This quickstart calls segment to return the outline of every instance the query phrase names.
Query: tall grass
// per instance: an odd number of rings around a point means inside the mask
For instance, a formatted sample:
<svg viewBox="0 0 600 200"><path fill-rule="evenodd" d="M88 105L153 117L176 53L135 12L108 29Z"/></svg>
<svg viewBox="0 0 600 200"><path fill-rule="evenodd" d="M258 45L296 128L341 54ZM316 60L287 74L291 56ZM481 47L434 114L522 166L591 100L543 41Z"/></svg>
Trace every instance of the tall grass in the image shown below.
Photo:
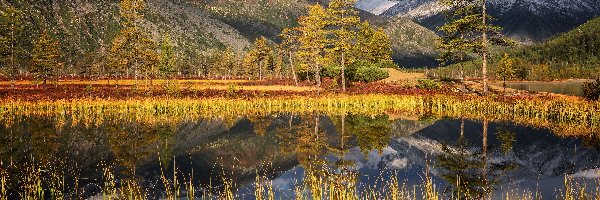
<svg viewBox="0 0 600 200"><path fill-rule="evenodd" d="M302 183L296 184L293 190L293 195L286 198L319 200L323 199L344 200L374 199L397 200L431 200L446 199L457 200L465 198L464 196L459 197L450 195L437 188L429 172L426 172L421 184L411 185L400 181L397 176L392 176L388 179L382 179L382 188L368 185L359 188L357 174L348 174L326 170L313 171L308 169L302 178ZM171 185L163 188L162 196L152 196L151 192L141 186L140 181L132 178L118 178L111 167L105 167L103 173L105 177L101 180L102 190L96 197L104 200L117 199L126 199L137 200L158 198L163 199L221 199L225 200L240 199L244 196L238 192L236 183L231 179L224 176L220 191L213 193L210 188L201 188L195 187L191 175L184 185L186 197L178 196L174 187L175 180L171 180L164 175L160 177L162 182ZM24 169L26 173L20 183L22 187L17 190L10 190L3 184L0 199L8 199L12 197L22 199L77 199L80 197L75 193L71 193L61 187L57 187L51 182L58 178L65 181L66 175L47 171L38 166L31 166ZM566 200L598 199L600 195L598 187L589 187L585 184L576 182L571 176L565 176L564 183L564 188L560 188L560 194L554 198ZM253 186L253 198L261 200L275 200L278 190L270 179L257 173ZM521 191L511 190L501 195L503 199L541 199L537 192L525 190ZM10 175L5 173L2 176L2 183L6 183ZM11 191L17 191L17 195L9 196ZM491 199L492 193L488 193L486 199Z"/></svg>
<svg viewBox="0 0 600 200"><path fill-rule="evenodd" d="M332 115L338 115L350 113L357 114L374 115L384 113L401 113L409 115L430 115L442 118L447 117L494 120L508 120L521 124L548 127L565 132L565 135L582 135L597 134L600 126L600 103L573 99L567 100L558 98L554 99L527 99L507 100L495 97L418 96L370 95L353 95L351 96L295 97L262 98L248 99L230 99L224 98L192 99L188 98L178 99L168 98L117 100L103 99L87 99L29 102L14 100L0 103L0 122L9 125L22 118L29 116L40 116L54 118L58 121L72 121L72 125L97 125L105 122L130 120L150 123L159 122L178 122L203 118L234 119L240 116L256 116L277 113L294 113L303 114L315 112Z"/></svg>

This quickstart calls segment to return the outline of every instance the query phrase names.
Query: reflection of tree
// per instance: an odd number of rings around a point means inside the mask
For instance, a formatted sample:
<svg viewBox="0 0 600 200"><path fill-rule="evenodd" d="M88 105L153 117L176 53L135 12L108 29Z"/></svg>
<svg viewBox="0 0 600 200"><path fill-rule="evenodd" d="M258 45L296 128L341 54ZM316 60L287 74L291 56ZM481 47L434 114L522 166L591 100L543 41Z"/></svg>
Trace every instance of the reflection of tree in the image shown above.
<svg viewBox="0 0 600 200"><path fill-rule="evenodd" d="M348 132L356 137L357 143L358 145L364 153L375 149L380 151L387 146L391 138L391 124L389 120L387 115L380 115L373 117L366 116L362 115L350 115L347 117L348 125Z"/></svg>
<svg viewBox="0 0 600 200"><path fill-rule="evenodd" d="M442 176L451 186L446 190L458 199L480 199L488 197L494 185L498 184L497 178L506 171L513 169L513 164L507 162L503 163L488 164L488 146L487 142L488 134L488 120L483 120L482 141L482 146L481 151L472 151L475 145L467 144L464 135L464 120L462 120L459 140L455 146L451 147L447 145L443 145L443 154L438 157L437 165L443 169Z"/></svg>
<svg viewBox="0 0 600 200"><path fill-rule="evenodd" d="M246 118L251 121L253 126L254 132L259 135L265 135L267 131L273 120L273 117L269 116L254 116Z"/></svg>
<svg viewBox="0 0 600 200"><path fill-rule="evenodd" d="M516 133L515 133L511 131L505 126L501 126L497 132L497 136L496 138L500 141L500 145L501 151L505 154L503 155L507 155L512 151L513 147L513 144L516 140Z"/></svg>
<svg viewBox="0 0 600 200"><path fill-rule="evenodd" d="M105 125L104 131L107 137L110 148L115 157L115 161L120 165L130 170L134 170L143 161L150 158L157 153L156 149L157 145L160 145L161 153L168 154L162 158L167 158L173 153L169 153L169 142L167 138L168 136L172 136L176 129L175 125L167 124L153 124L135 123L124 123Z"/></svg>

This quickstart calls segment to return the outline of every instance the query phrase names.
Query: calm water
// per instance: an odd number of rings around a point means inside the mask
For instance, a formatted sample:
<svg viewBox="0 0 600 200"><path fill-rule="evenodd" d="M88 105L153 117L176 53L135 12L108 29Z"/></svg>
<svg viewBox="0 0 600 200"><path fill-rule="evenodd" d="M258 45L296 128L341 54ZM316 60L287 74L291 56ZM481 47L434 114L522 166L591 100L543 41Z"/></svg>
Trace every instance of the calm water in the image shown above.
<svg viewBox="0 0 600 200"><path fill-rule="evenodd" d="M551 93L578 96L583 96L583 92L582 87L584 82L533 82L529 83L507 83L507 87L510 88L538 92L547 92Z"/></svg>
<svg viewBox="0 0 600 200"><path fill-rule="evenodd" d="M481 188L492 187L495 199L508 192L523 191L539 191L544 199L555 199L563 185L564 175L574 175L575 180L592 188L597 187L600 170L600 144L586 139L557 137L549 129L520 126L509 122L486 122L466 120L405 117L347 115L343 116L281 114L258 117L244 117L233 120L207 119L182 122L177 124L114 122L97 125L73 125L68 120L60 122L38 117L25 117L10 125L0 125L0 152L3 170L7 170L12 178L8 188L14 199L18 198L19 178L27 175L25 166L35 165L64 174L67 187L75 189L85 198L97 196L104 186L106 168L115 172L116 180L136 179L153 198L162 196L161 167L171 179L174 167L183 181L192 177L196 186L217 191L222 189L222 177L233 179L235 192L240 198L252 199L256 174L264 174L272 181L276 199L292 199L296 185L302 184L304 175L309 172L326 176L355 174L360 188L381 186L393 176L410 186L422 184L428 167L439 192L448 194L455 189L456 177L461 177L465 188L477 192L484 192Z"/></svg>

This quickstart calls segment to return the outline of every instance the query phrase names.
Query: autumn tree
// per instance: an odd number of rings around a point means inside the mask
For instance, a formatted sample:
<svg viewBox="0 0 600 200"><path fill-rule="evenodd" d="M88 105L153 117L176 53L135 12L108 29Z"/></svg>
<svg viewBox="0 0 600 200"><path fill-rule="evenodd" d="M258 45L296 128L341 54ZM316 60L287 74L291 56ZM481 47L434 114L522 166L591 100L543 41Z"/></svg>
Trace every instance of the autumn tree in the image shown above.
<svg viewBox="0 0 600 200"><path fill-rule="evenodd" d="M226 48L226 49L219 53L217 59L215 60L213 65L215 74L220 74L222 79L227 79L231 77L233 73L233 69L236 62L235 58L235 54L232 49L228 48Z"/></svg>
<svg viewBox="0 0 600 200"><path fill-rule="evenodd" d="M325 51L329 41L327 36L328 32L326 29L327 23L327 12L320 4L316 4L309 7L308 15L300 17L298 30L300 34L298 39L299 45L298 55L302 60L303 64L308 67L307 72L310 70L314 71L317 87L321 87L321 79L320 72L322 67L328 63L325 55Z"/></svg>
<svg viewBox="0 0 600 200"><path fill-rule="evenodd" d="M270 65L270 61L272 52L272 47L268 46L267 39L262 36L256 39L251 50L248 52L244 62L246 70L251 71L258 71L258 80L263 80L264 73Z"/></svg>
<svg viewBox="0 0 600 200"><path fill-rule="evenodd" d="M443 52L440 57L442 63L452 62L456 61L460 62L467 58L472 53L476 53L481 55L483 60L482 65L483 87L484 93L488 92L487 73L487 67L488 45L510 45L511 42L500 36L501 27L489 25L489 17L486 11L486 0L440 0L441 4L450 8L446 14L448 22L438 29L442 32L442 36L437 42L438 46Z"/></svg>
<svg viewBox="0 0 600 200"><path fill-rule="evenodd" d="M357 26L360 22L360 19L356 10L354 10L354 5L357 0L331 0L327 9L329 17L328 19L330 23L329 26L333 27L332 34L334 38L333 43L333 48L330 48L331 52L339 55L340 71L340 75L342 91L346 92L346 79L345 72L347 64L352 63L352 54L350 54L351 49L356 45L356 32Z"/></svg>
<svg viewBox="0 0 600 200"><path fill-rule="evenodd" d="M506 53L505 53L503 57L499 62L498 64L499 64L497 71L498 76L502 78L503 82L503 87L506 88L506 80L509 79L513 78L515 75L515 71L513 67L514 60Z"/></svg>
<svg viewBox="0 0 600 200"><path fill-rule="evenodd" d="M32 61L30 71L38 81L39 80L43 81L43 85L45 86L48 79L56 75L56 70L61 66L58 60L60 56L59 48L59 43L52 38L48 32L44 30L38 39L35 41L34 46L32 53Z"/></svg>
<svg viewBox="0 0 600 200"><path fill-rule="evenodd" d="M280 44L278 49L283 53L284 50L287 53L288 61L293 79L296 86L298 86L298 82L297 73L296 71L294 59L295 55L299 48L299 43L298 39L300 34L297 28L285 28L280 35L280 37L282 40L281 44Z"/></svg>
<svg viewBox="0 0 600 200"><path fill-rule="evenodd" d="M158 68L160 57L156 51L156 45L154 41L143 33L137 24L144 16L140 13L144 10L145 0L122 0L120 3L120 7L121 23L123 27L114 39L110 50L111 66L111 72L116 78L124 72L128 74L131 70L134 74L136 81L140 75L150 79L150 84L152 84L152 80L158 73Z"/></svg>
<svg viewBox="0 0 600 200"><path fill-rule="evenodd" d="M24 50L20 44L19 44L24 27L22 19L23 15L19 10L11 6L3 6L0 10L0 64L1 62L0 68L7 73L6 74L11 81L11 87L13 90L15 85L14 81L18 68L17 59L19 55L23 54Z"/></svg>
<svg viewBox="0 0 600 200"><path fill-rule="evenodd" d="M354 53L357 59L365 60L374 63L387 62L391 61L392 50L391 46L391 42L388 36L382 28L375 29L369 22L362 22L359 27L357 38L357 44L354 49Z"/></svg>
<svg viewBox="0 0 600 200"><path fill-rule="evenodd" d="M160 75L162 78L171 77L175 73L176 57L173 45L172 44L170 37L168 33L163 36L163 38L161 44L160 62L159 71Z"/></svg>

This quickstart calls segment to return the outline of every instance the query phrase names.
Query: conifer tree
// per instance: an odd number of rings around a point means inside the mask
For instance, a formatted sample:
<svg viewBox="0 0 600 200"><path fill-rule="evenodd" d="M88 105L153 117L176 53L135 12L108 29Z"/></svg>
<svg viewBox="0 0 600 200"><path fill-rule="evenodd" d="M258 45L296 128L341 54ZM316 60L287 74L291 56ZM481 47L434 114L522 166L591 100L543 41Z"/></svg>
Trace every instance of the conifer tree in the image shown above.
<svg viewBox="0 0 600 200"><path fill-rule="evenodd" d="M1 63L0 68L7 73L6 74L11 81L11 88L14 89L15 85L14 81L18 68L17 58L22 54L24 50L20 44L21 34L23 31L24 27L22 19L22 12L15 8L11 6L3 6L0 9L0 61Z"/></svg>
<svg viewBox="0 0 600 200"><path fill-rule="evenodd" d="M342 91L346 92L346 82L345 69L348 63L352 63L353 58L350 51L356 43L356 32L357 26L360 22L360 19L356 10L354 10L354 5L357 0L331 0L328 7L328 12L330 24L333 28L332 32L334 37L334 45L332 53L339 53L341 70L340 74Z"/></svg>
<svg viewBox="0 0 600 200"><path fill-rule="evenodd" d="M500 59L498 70L497 72L498 76L502 78L503 82L503 87L506 88L506 83L507 79L510 79L514 77L515 73L513 66L514 61L506 52L501 60Z"/></svg>
<svg viewBox="0 0 600 200"><path fill-rule="evenodd" d="M392 51L391 47L391 43L389 37L381 27L376 30L371 26L369 22L364 22L359 25L359 29L357 37L357 45L355 45L354 52L357 58L358 59L365 60L370 62L375 63L383 62L391 60Z"/></svg>
<svg viewBox="0 0 600 200"><path fill-rule="evenodd" d="M307 16L300 17L298 30L300 33L300 37L298 38L299 44L299 49L298 54L302 59L304 65L312 68L312 70L315 74L315 78L317 87L321 87L321 77L320 75L321 67L328 63L325 57L325 50L329 42L327 37L328 31L325 29L327 25L327 12L321 5L317 4L309 6L309 11Z"/></svg>
<svg viewBox="0 0 600 200"><path fill-rule="evenodd" d="M264 72L269 68L272 51L271 47L268 46L266 38L261 36L255 40L254 44L252 48L248 53L244 61L244 65L248 73L249 72L258 72L258 79L263 81Z"/></svg>
<svg viewBox="0 0 600 200"><path fill-rule="evenodd" d="M450 8L446 15L448 22L438 29L444 34L438 41L438 46L443 52L439 59L444 63L455 61L461 62L467 58L470 53L474 53L481 54L483 59L482 69L484 93L487 93L487 63L488 45L509 45L512 43L499 35L502 28L488 24L489 17L486 11L486 0L440 0L441 4Z"/></svg>
<svg viewBox="0 0 600 200"><path fill-rule="evenodd" d="M288 64L289 62L291 72L295 85L298 86L298 81L297 74L294 61L294 56L298 50L299 46L298 37L299 39L299 34L300 34L297 28L285 28L280 35L282 42L279 46L280 51L286 51L288 55Z"/></svg>
<svg viewBox="0 0 600 200"><path fill-rule="evenodd" d="M60 53L58 49L59 45L58 42L53 39L45 29L40 36L35 42L34 47L32 54L32 61L30 71L38 81L39 80L43 81L43 85L45 86L49 78L55 76L56 70L61 66L58 60L60 56Z"/></svg>
<svg viewBox="0 0 600 200"><path fill-rule="evenodd" d="M163 39L161 43L161 55L159 71L160 75L162 78L171 77L175 72L176 57L175 55L174 48L171 41L169 34L168 33L163 36Z"/></svg>
<svg viewBox="0 0 600 200"><path fill-rule="evenodd" d="M218 59L215 61L214 66L217 74L221 74L221 78L225 80L226 79L230 78L232 75L233 68L235 63L235 55L232 49L228 48L225 49L225 50L220 53Z"/></svg>
<svg viewBox="0 0 600 200"><path fill-rule="evenodd" d="M143 18L142 12L145 7L145 0L121 0L120 7L121 23L123 27L114 39L110 50L111 58L111 74L116 78L123 73L133 72L136 80L142 75L146 78L150 78L150 84L152 84L152 79L157 75L160 58L156 51L156 46L155 42L143 33L137 25L139 20Z"/></svg>

